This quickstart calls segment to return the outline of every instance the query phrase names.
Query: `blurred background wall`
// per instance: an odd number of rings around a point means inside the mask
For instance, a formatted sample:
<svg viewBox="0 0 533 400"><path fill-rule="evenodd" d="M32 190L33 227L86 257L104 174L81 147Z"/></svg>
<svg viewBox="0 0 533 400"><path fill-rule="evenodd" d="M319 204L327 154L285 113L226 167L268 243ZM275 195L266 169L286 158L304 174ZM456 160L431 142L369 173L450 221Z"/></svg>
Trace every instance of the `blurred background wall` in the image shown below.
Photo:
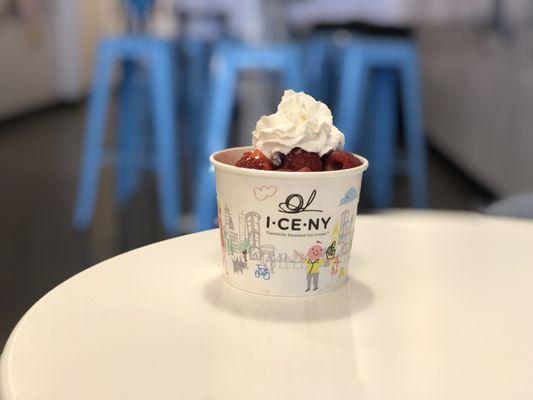
<svg viewBox="0 0 533 400"><path fill-rule="evenodd" d="M0 94L0 118L6 118L58 102L78 100L87 94L92 70L94 53L99 39L105 35L118 31L120 26L119 7L115 2L103 0L85 1L55 0L31 1L11 1L5 2L0 25L0 53L2 57L0 68L0 80L2 87Z"/></svg>
<svg viewBox="0 0 533 400"><path fill-rule="evenodd" d="M508 196L514 194L533 191L533 180L531 176L533 169L533 137L532 130L533 116L529 111L533 98L533 57L533 25L527 20L509 20L499 25L491 25L490 19L484 19L468 26L458 25L422 28L419 35L423 60L423 74L427 133L432 143L469 174L499 196Z"/></svg>

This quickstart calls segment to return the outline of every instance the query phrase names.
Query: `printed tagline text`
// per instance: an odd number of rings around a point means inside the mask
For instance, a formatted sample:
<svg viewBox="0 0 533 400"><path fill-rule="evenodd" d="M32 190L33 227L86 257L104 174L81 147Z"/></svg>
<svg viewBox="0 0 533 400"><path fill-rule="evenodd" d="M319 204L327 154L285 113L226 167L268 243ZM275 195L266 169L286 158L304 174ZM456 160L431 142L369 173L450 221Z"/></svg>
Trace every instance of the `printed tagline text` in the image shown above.
<svg viewBox="0 0 533 400"><path fill-rule="evenodd" d="M275 232L267 230L267 232L266 230L267 235L281 237L289 237L293 238L300 237L298 238L322 237L326 236L331 232L329 231L318 232L310 233L303 233L281 232Z"/></svg>

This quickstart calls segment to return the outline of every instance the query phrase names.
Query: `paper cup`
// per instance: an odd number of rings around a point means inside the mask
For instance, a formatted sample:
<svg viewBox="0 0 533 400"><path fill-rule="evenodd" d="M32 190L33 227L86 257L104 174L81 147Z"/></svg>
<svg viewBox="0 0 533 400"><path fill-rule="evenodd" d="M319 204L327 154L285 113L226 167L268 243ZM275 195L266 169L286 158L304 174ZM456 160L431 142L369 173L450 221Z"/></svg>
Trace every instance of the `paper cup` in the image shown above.
<svg viewBox="0 0 533 400"><path fill-rule="evenodd" d="M255 293L279 296L307 296L327 292L341 287L347 280L358 203L363 172L368 168L368 161L362 157L357 156L364 164L356 168L336 171L312 172L282 172L257 170L234 167L234 164L250 146L223 150L212 155L210 159L215 168L219 227L223 253L223 277L233 286Z"/></svg>

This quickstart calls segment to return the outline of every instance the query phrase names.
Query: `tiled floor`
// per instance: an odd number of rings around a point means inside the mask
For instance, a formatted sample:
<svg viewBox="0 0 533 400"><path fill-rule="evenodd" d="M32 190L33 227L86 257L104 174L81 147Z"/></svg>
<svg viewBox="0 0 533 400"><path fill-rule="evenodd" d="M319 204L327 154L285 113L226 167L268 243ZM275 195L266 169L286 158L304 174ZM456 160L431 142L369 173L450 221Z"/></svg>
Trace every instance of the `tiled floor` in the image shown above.
<svg viewBox="0 0 533 400"><path fill-rule="evenodd" d="M125 210L118 210L113 201L113 168L104 169L97 209L92 229L84 234L76 234L71 228L70 222L76 187L80 147L84 120L84 110L82 106L70 107L58 107L0 124L0 349L17 321L28 308L52 288L74 274L96 263L133 248L164 239L158 220L153 181L148 176L141 192ZM430 207L445 209L474 209L488 198L486 193L474 184L434 151L430 151L429 170ZM406 206L406 184L399 179L396 200L396 206ZM364 198L361 205L363 212L372 211Z"/></svg>

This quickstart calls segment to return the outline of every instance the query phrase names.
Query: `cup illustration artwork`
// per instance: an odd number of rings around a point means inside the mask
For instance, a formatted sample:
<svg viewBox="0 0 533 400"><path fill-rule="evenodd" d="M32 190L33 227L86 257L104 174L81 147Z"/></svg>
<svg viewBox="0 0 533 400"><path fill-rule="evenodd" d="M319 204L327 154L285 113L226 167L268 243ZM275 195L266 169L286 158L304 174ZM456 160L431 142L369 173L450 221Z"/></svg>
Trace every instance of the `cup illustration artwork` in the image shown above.
<svg viewBox="0 0 533 400"><path fill-rule="evenodd" d="M358 203L363 173L368 167L368 160L343 151L344 137L333 125L331 113L327 107L306 94L286 91L276 113L260 119L253 134L254 146L226 149L211 155L211 161L215 170L220 236L223 253L224 277L231 285L255 293L283 296L306 296L327 292L340 287L346 282Z"/></svg>

